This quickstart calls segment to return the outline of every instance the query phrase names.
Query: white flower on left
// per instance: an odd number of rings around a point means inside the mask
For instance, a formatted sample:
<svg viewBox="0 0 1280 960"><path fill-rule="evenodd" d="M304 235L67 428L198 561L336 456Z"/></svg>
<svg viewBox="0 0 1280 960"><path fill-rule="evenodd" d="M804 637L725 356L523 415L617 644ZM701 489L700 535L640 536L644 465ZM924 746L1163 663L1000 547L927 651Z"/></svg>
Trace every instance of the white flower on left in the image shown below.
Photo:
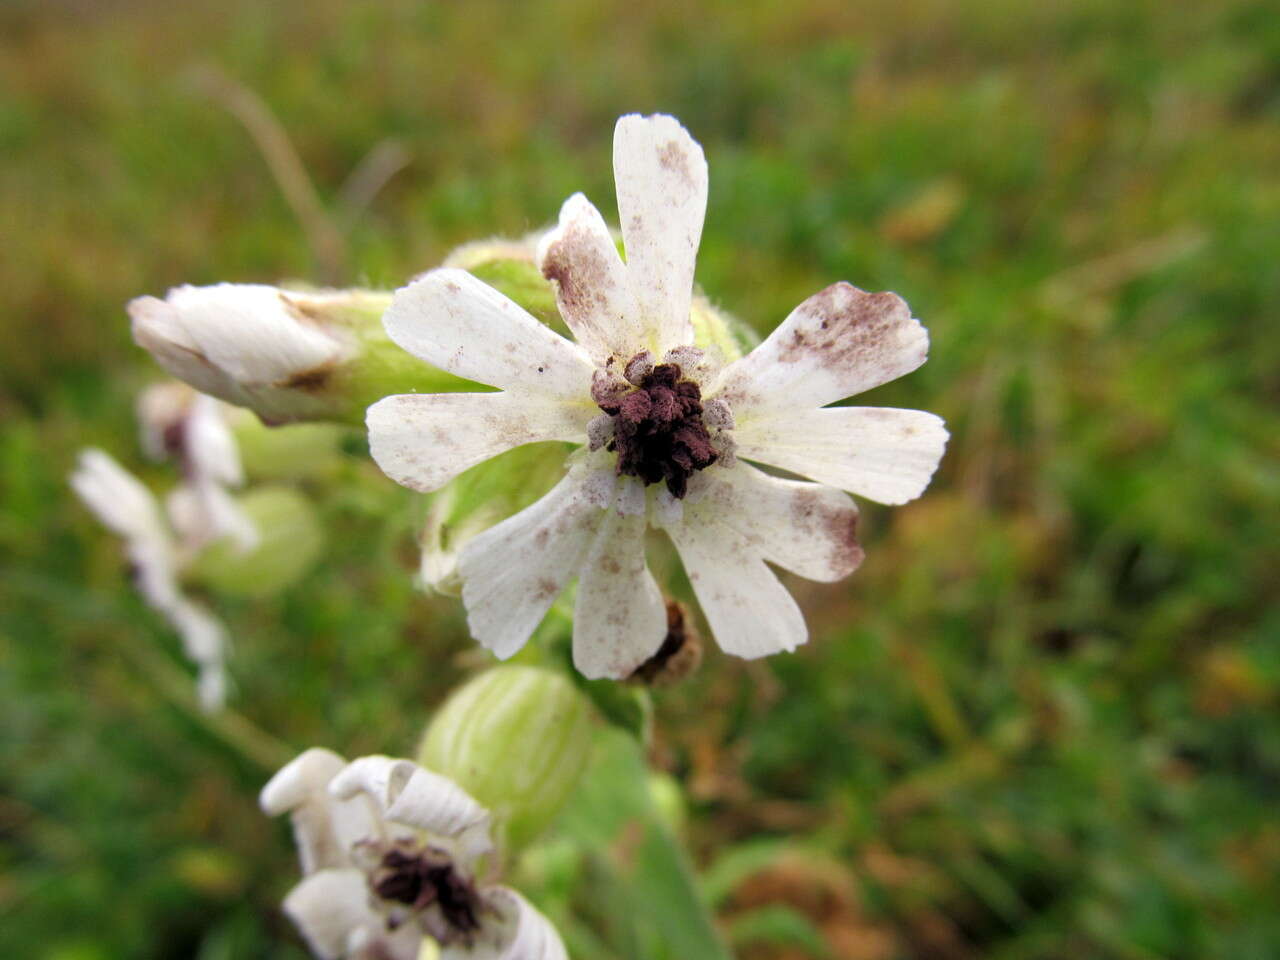
<svg viewBox="0 0 1280 960"><path fill-rule="evenodd" d="M166 617L182 639L185 652L198 669L197 688L200 704L207 710L220 709L226 697L225 650L227 644L225 628L207 609L184 595L177 577L205 546L227 536L243 550L249 550L258 542L257 530L232 499L226 487L242 482L238 451L215 400L177 384L168 384L146 390L138 404L145 450L155 458L177 456L185 478L167 497L164 507L140 480L102 450L83 450L69 480L74 491L108 528L123 538L138 589L147 603Z"/></svg>
<svg viewBox="0 0 1280 960"><path fill-rule="evenodd" d="M332 751L312 747L281 769L262 790L259 803L268 815L291 814L303 878L285 898L284 907L317 958L327 960L416 960L425 934L441 945L441 960L568 960L562 941L551 923L515 890L485 880L480 871L492 849L490 813L452 781L404 759L370 755L348 763Z"/></svg>

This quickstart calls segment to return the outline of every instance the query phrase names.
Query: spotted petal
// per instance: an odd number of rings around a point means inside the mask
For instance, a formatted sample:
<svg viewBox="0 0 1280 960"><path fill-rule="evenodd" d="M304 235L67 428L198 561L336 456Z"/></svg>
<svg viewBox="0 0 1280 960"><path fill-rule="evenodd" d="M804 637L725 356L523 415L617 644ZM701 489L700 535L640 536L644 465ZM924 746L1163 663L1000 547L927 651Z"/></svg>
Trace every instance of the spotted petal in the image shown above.
<svg viewBox="0 0 1280 960"><path fill-rule="evenodd" d="M706 210L708 174L702 149L673 117L661 115L648 116L631 115L620 118L615 128L613 157L619 214L630 278L640 318L650 328L654 355L661 357L669 348L692 343L693 335L690 313L695 263Z"/></svg>
<svg viewBox="0 0 1280 960"><path fill-rule="evenodd" d="M942 456L948 436L942 419L928 412L888 408L837 407L751 420L734 431L738 455L781 468L882 503L902 504L920 495L927 486Z"/></svg>
<svg viewBox="0 0 1280 960"><path fill-rule="evenodd" d="M645 561L645 540L646 520L644 514L626 514L608 510L582 563L574 617L573 656L576 668L588 679L626 677L656 652L665 638L667 627L665 603Z"/></svg>
<svg viewBox="0 0 1280 960"><path fill-rule="evenodd" d="M823 582L839 580L853 572L864 558L857 539L858 509L849 496L834 487L774 477L742 462L732 469L707 472L702 499L691 507L697 521L728 527L737 537L736 553L755 554L805 578Z"/></svg>
<svg viewBox="0 0 1280 960"><path fill-rule="evenodd" d="M539 441L584 441L587 423L597 411L583 404L572 404L556 399L505 392L480 394L434 394L389 396L369 407L366 417L371 454L383 472L396 482L422 492L435 491L463 471L516 446Z"/></svg>
<svg viewBox="0 0 1280 960"><path fill-rule="evenodd" d="M599 211L579 192L568 199L562 207L558 226L543 237L538 247L537 260L541 272L554 284L560 312L577 340L598 364L604 365L612 355L624 363L637 353L648 348L626 268Z"/></svg>
<svg viewBox="0 0 1280 960"><path fill-rule="evenodd" d="M549 329L508 298L462 269L444 268L432 271L396 292L383 320L389 336L404 349L438 367L466 379L501 388L556 397L581 399L587 396L593 368L584 350Z"/></svg>
<svg viewBox="0 0 1280 960"><path fill-rule="evenodd" d="M440 960L568 960L568 954L558 933L547 918L514 890L499 886L486 890L486 898L494 913L469 942L460 940L443 947Z"/></svg>
<svg viewBox="0 0 1280 960"><path fill-rule="evenodd" d="M796 602L745 537L726 520L729 508L710 490L699 503L686 502L679 518L668 516L665 529L675 545L697 597L719 645L724 651L749 659L792 650L807 640L807 628Z"/></svg>
<svg viewBox="0 0 1280 960"><path fill-rule="evenodd" d="M592 537L604 515L592 490L594 474L584 466L576 466L548 493L528 507L473 538L460 553L458 570L463 582L463 600L468 612L468 623L474 637L502 660L511 656L522 647L566 585L576 575Z"/></svg>
<svg viewBox="0 0 1280 960"><path fill-rule="evenodd" d="M892 293L867 293L847 283L836 283L801 303L771 335L748 355L729 366L714 393L729 404L739 425L770 411L821 407L893 380L919 367L927 359L928 335L901 298Z"/></svg>
<svg viewBox="0 0 1280 960"><path fill-rule="evenodd" d="M321 870L304 878L286 897L282 908L296 926L314 955L325 960L347 960L354 957L379 957L388 960L417 960L422 939L416 924L408 924L395 931L388 931L382 917L370 906L368 887L363 873L355 869Z"/></svg>

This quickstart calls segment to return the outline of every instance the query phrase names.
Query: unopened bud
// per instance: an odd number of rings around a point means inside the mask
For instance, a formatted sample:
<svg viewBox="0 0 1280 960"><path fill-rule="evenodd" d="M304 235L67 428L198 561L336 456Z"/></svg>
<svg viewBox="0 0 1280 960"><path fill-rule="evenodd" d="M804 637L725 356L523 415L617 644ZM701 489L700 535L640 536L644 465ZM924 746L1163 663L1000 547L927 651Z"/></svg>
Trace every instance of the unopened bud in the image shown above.
<svg viewBox="0 0 1280 960"><path fill-rule="evenodd" d="M164 300L141 296L128 304L135 341L150 352L167 371L201 391L255 411L266 423L275 424L304 420L334 420L361 424L367 405L391 393L442 392L469 388L472 384L430 366L394 345L384 331L380 318L390 302L390 293L359 290L302 293L265 285L223 284L206 287L185 286L172 289Z"/></svg>
<svg viewBox="0 0 1280 960"><path fill-rule="evenodd" d="M524 846L547 827L572 793L585 766L591 746L592 711L589 702L564 675L542 668L511 664L495 667L477 676L454 693L439 710L424 734L418 757L420 764L454 781L494 814L496 829L510 851Z"/></svg>
<svg viewBox="0 0 1280 960"><path fill-rule="evenodd" d="M759 336L746 324L724 311L717 308L702 294L695 293L691 306L691 320L694 328L695 345L714 354L721 363L727 364L744 356L760 342Z"/></svg>
<svg viewBox="0 0 1280 960"><path fill-rule="evenodd" d="M271 596L289 587L305 574L320 555L324 541L323 532L314 507L304 496L292 489L280 486L261 486L238 498L237 505L252 523L259 536L256 546L245 552L230 538L219 539L202 551L185 573L191 580L216 591L253 597Z"/></svg>

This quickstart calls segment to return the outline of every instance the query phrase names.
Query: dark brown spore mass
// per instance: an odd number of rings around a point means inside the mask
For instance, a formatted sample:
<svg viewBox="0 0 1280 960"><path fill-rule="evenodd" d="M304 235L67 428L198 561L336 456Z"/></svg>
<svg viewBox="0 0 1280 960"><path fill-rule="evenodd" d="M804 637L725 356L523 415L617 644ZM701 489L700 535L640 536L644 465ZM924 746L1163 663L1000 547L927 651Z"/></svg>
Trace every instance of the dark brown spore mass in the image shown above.
<svg viewBox="0 0 1280 960"><path fill-rule="evenodd" d="M449 857L441 852L428 849L415 852L392 848L383 857L373 888L378 897L407 905L416 911L437 903L450 930L465 935L479 928L477 914L479 899L474 887L456 872Z"/></svg>
<svg viewBox="0 0 1280 960"><path fill-rule="evenodd" d="M690 475L715 463L717 456L703 420L700 389L695 382L681 379L682 371L677 364L659 364L643 378L636 389L620 397L600 397L599 407L614 418L615 434L607 449L618 453L618 473L637 477L647 485L664 481L673 496L683 499Z"/></svg>

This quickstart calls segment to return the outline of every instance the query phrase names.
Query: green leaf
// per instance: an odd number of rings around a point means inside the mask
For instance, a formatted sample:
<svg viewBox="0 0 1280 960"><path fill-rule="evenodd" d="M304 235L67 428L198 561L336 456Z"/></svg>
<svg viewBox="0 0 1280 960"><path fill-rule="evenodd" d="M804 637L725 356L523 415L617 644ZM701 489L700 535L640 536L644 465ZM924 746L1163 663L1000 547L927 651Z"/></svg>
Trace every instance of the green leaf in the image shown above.
<svg viewBox="0 0 1280 960"><path fill-rule="evenodd" d="M562 822L565 832L583 846L624 892L633 923L642 918L639 960L728 960L731 956L713 922L711 912L699 890L688 859L652 803L642 745L622 729L607 727L598 735L593 758L581 787L564 813Z"/></svg>

